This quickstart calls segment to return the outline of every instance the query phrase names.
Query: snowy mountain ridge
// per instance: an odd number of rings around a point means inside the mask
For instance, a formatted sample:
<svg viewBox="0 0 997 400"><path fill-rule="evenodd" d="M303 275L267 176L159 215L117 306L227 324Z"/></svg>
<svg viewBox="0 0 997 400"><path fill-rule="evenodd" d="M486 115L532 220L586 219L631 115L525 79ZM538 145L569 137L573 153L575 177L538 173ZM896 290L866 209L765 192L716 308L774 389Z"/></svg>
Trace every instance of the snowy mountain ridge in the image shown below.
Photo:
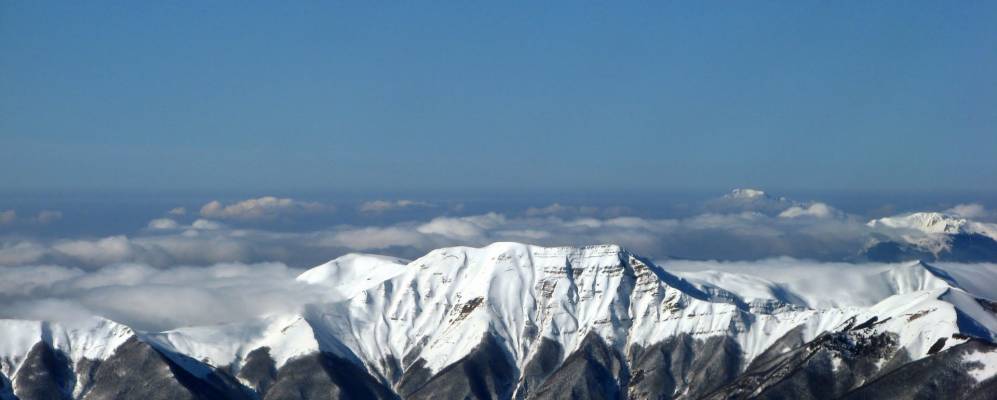
<svg viewBox="0 0 997 400"><path fill-rule="evenodd" d="M864 252L873 254L875 259L886 260L926 256L935 260L946 259L970 261L990 260L997 255L997 224L975 221L941 212L916 212L908 214L871 220L866 225L871 228L877 237L870 242Z"/></svg>
<svg viewBox="0 0 997 400"><path fill-rule="evenodd" d="M930 234L979 234L997 240L997 225L989 223L974 221L968 219L939 212L918 212L894 217L886 217L872 220L867 225L873 228L881 227L899 229L908 229Z"/></svg>
<svg viewBox="0 0 997 400"><path fill-rule="evenodd" d="M48 322L0 320L0 361L14 395L31 385L26 372L39 343L66 355L78 382L90 382L93 370L75 367L88 362L116 365L124 354L159 355L179 382L194 378L223 391L276 399L303 388L286 373L310 361L349 370L375 393L411 398L449 393L455 384L473 394L484 384L494 396L509 398L551 397L578 371L602 371L618 396L642 398L658 391L670 397L702 397L729 381L739 393L743 384L764 392L780 385L745 380L757 366L777 361L784 350L803 358L780 362L794 367L824 350L833 358L870 358L862 373L871 377L969 346L979 346L987 361L997 336L997 303L976 293L968 293L945 270L920 262L895 264L867 276L857 304L829 306L807 296L806 289L761 278L723 272L674 273L616 245L547 248L516 243L496 243L482 248L456 247L435 250L409 263L389 256L346 255L302 273L298 280L336 292L329 303L310 305L297 314L271 315L233 324L179 328L165 332L138 332L104 319L87 320L70 327ZM120 393L103 387L99 379L92 384L71 386L69 398L101 398L102 393ZM698 368L661 370L658 359L665 351ZM711 371L725 377L708 387L690 377ZM589 394L602 388L575 388ZM837 367L821 373L845 374ZM354 390L340 382L337 391Z"/></svg>

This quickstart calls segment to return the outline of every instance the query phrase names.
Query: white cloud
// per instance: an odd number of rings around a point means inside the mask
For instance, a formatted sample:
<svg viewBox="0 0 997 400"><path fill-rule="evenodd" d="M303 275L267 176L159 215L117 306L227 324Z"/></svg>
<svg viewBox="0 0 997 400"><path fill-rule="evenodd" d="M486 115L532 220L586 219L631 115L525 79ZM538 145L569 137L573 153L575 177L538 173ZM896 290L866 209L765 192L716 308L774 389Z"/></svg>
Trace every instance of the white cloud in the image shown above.
<svg viewBox="0 0 997 400"><path fill-rule="evenodd" d="M576 214L586 214L588 215L598 213L598 208L589 206L566 206L559 203L554 203L544 207L539 208L531 207L526 210L525 215L530 216L546 216L553 215Z"/></svg>
<svg viewBox="0 0 997 400"><path fill-rule="evenodd" d="M9 265L17 265L36 262L46 255L48 250L42 245L34 242L26 241L14 241L16 242L0 243L0 266Z"/></svg>
<svg viewBox="0 0 997 400"><path fill-rule="evenodd" d="M457 239L470 239L482 237L487 230L503 224L506 220L503 215L495 213L489 213L482 215L455 218L447 217L442 217L436 218L425 224L418 226L417 231L424 234L438 235L446 238Z"/></svg>
<svg viewBox="0 0 997 400"><path fill-rule="evenodd" d="M960 204L946 210L945 213L960 217L973 219L974 218L984 218L989 216L989 212L980 204L976 203L972 203L968 204Z"/></svg>
<svg viewBox="0 0 997 400"><path fill-rule="evenodd" d="M15 210L6 210L4 211L0 211L0 225L13 223L17 219L17 215Z"/></svg>
<svg viewBox="0 0 997 400"><path fill-rule="evenodd" d="M397 200L393 201L385 200L375 200L362 203L358 208L360 212L367 213L380 213L402 209L416 207L433 207L432 203L409 200Z"/></svg>
<svg viewBox="0 0 997 400"><path fill-rule="evenodd" d="M649 257L669 256L692 259L746 260L782 256L828 260L852 260L873 239L883 235L859 220L824 203L800 203L779 201L780 211L772 213L765 211L707 212L680 218L652 218L629 216L608 217L601 211L591 215L556 215L580 211L557 203L528 212L512 211L508 214L493 212L476 215L442 217L377 226L338 225L312 231L275 232L261 227L247 228L203 218L186 225L173 218L162 218L148 222L148 228L127 236L119 235L93 239L51 239L0 237L0 265L57 264L89 270L122 263L139 263L159 268L167 268L174 265L208 265L221 262L252 262L279 261L298 267L314 265L348 252L371 251L407 258L415 258L434 248L461 245L479 246L498 241L514 241L545 245L577 245L615 242ZM275 199L209 207L206 213L217 215L265 215L295 202ZM970 212L979 211L979 207L962 207Z"/></svg>
<svg viewBox="0 0 997 400"><path fill-rule="evenodd" d="M384 249L397 246L420 246L428 242L423 235L410 229L395 227L380 228L376 227L365 227L356 229L349 229L332 234L329 238L322 241L324 245L340 247L362 251Z"/></svg>
<svg viewBox="0 0 997 400"><path fill-rule="evenodd" d="M180 225L177 221L167 218L158 218L150 221L147 226L148 229L159 230L168 230L179 229Z"/></svg>
<svg viewBox="0 0 997 400"><path fill-rule="evenodd" d="M838 211L824 203L816 202L806 206L793 206L781 212L778 216L782 218L798 218L803 217L826 218L834 217L840 213Z"/></svg>
<svg viewBox="0 0 997 400"><path fill-rule="evenodd" d="M725 212L711 211L680 218L648 218L630 215L608 217L607 212L555 204L531 210L436 218L377 226L335 226L308 232L276 232L260 228L243 230L237 223L222 223L206 218L248 219L273 218L296 212L310 212L308 204L291 199L263 198L224 204L215 201L204 206L200 218L185 226L187 219L159 218L135 234L90 238L46 239L0 235L0 317L68 318L86 314L103 315L140 328L156 330L186 325L233 321L262 313L289 311L328 294L294 282L297 270L288 266L307 268L348 252L369 250L413 259L434 248L459 245L481 246L496 241L515 241L554 246L617 243L651 258L672 256L685 259L754 260L780 256L840 261L855 255L876 232L857 218L823 203L800 203L744 194L758 202ZM988 211L976 203L955 206L946 212L967 216L986 215ZM401 203L395 201L386 206L372 206L367 210L389 209ZM0 214L16 220L18 215L12 210Z"/></svg>
<svg viewBox="0 0 997 400"><path fill-rule="evenodd" d="M187 211L185 207L177 207L168 211L169 216L170 215L179 216L183 216L187 214Z"/></svg>
<svg viewBox="0 0 997 400"><path fill-rule="evenodd" d="M51 248L57 252L79 260L85 263L95 265L104 265L123 261L131 259L135 254L137 250L128 237L123 235L103 238L95 241L83 240L76 240L57 243Z"/></svg>
<svg viewBox="0 0 997 400"><path fill-rule="evenodd" d="M238 263L225 263L204 267L177 267L158 269L142 264L121 264L90 272L68 267L37 265L8 268L0 267L0 272L5 278L0 284L0 299L5 305L0 311L0 318L21 318L63 320L83 315L100 315L144 330L162 330L184 326L234 322L269 313L298 311L302 305L319 301L328 296L327 291L295 281L299 271L278 263L242 264Z"/></svg>
<svg viewBox="0 0 997 400"><path fill-rule="evenodd" d="M192 228L200 230L215 230L220 229L224 226L214 221L203 219L197 219L191 224Z"/></svg>
<svg viewBox="0 0 997 400"><path fill-rule="evenodd" d="M867 240L870 229L861 223L846 219L799 218L779 218L751 212L732 214L705 214L679 219L653 219L636 217L596 218L525 217L511 218L499 213L490 213L459 217L438 217L423 223L412 222L383 226L338 226L311 232L276 232L259 229L236 229L201 218L189 226L177 224L174 229L146 230L134 236L113 236L96 239L59 240L49 243L27 240L0 245L0 265L20 265L32 263L53 263L89 269L120 263L135 262L158 267L167 267L178 264L201 265L230 261L244 262L281 261L302 267L314 265L351 251L385 250L392 255L413 259L434 248L459 245L479 246L498 241L515 241L546 245L575 245L605 243L618 243L650 257L669 256L697 259L751 259L783 255L824 259L841 259L854 255ZM173 223L158 221L150 226L174 227Z"/></svg>
<svg viewBox="0 0 997 400"><path fill-rule="evenodd" d="M266 196L258 198L245 200L229 204L224 204L218 201L213 201L206 204L200 209L200 215L204 217L222 219L254 220L271 219L287 214L306 213L330 211L331 207L319 203L298 201L290 198L279 198L271 196Z"/></svg>
<svg viewBox="0 0 997 400"><path fill-rule="evenodd" d="M39 212L35 218L35 221L42 224L46 224L60 220L63 216L62 212L58 211L50 210L44 210Z"/></svg>
<svg viewBox="0 0 997 400"><path fill-rule="evenodd" d="M0 211L0 225L14 224L16 222L20 222L30 224L38 224L42 225L54 222L60 220L63 215L61 211L49 210L43 210L41 211L33 217L19 218L16 211L11 209L11 210Z"/></svg>

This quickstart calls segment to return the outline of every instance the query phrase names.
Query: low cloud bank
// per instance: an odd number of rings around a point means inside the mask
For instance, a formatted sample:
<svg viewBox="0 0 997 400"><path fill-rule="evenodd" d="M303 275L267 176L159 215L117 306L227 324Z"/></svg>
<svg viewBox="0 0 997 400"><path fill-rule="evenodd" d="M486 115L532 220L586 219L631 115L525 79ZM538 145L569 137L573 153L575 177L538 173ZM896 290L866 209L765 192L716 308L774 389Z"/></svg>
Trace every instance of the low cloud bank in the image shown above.
<svg viewBox="0 0 997 400"><path fill-rule="evenodd" d="M439 217L423 222L407 222L384 226L338 226L314 232L276 232L259 229L236 229L214 221L201 219L186 225L171 219L157 219L150 222L146 230L135 236L118 235L96 239L57 240L49 242L25 240L0 244L0 265L49 263L92 269L115 263L136 262L162 268L178 264L205 265L222 262L250 262L281 261L297 267L306 267L348 252L376 252L409 258L416 257L434 248L461 245L481 246L496 241L513 241L555 246L617 243L650 257L672 257L702 259L753 259L780 256L834 260L848 258L862 247L869 229L861 221L846 219L807 218L784 218L746 212L735 214L705 214L683 219L652 219L635 217L579 218L509 216L497 213L454 217Z"/></svg>
<svg viewBox="0 0 997 400"><path fill-rule="evenodd" d="M678 271L738 271L775 279L793 270L801 283L820 273L827 277L846 268L882 268L884 264L848 264L872 239L895 238L906 240L930 233L872 223L821 202L804 202L771 197L759 190L740 190L700 205L701 212L682 218L653 218L634 216L624 208L558 204L527 208L517 212L486 212L469 215L448 215L380 225L343 224L305 232L285 232L268 229L266 222L332 210L332 206L268 196L229 203L210 202L194 213L177 207L128 234L91 238L40 239L10 235L0 237L0 318L63 320L96 314L145 330L156 331L184 326L231 322L269 313L294 312L305 304L331 300L325 288L306 285L293 279L303 270L349 252L368 252L414 259L432 249L460 245L481 246L498 241L514 241L553 246L617 243ZM432 209L432 205L399 200L366 202L357 207L358 212L376 214L408 208ZM944 215L960 218L990 218L994 213L978 204L962 204L943 211ZM0 219L8 224L57 220L59 213L40 214L22 219L13 211L0 213ZM972 264L960 279L982 292L991 281ZM452 208L439 207L441 213L460 212Z"/></svg>
<svg viewBox="0 0 997 400"><path fill-rule="evenodd" d="M44 240L12 236L0 238L0 267L33 264L58 264L88 270L120 263L138 263L161 269L178 265L209 265L227 262L252 263L275 261L303 269L349 252L373 252L413 259L434 248L461 245L479 246L498 241L514 241L553 246L617 243L649 257L712 260L753 260L783 256L824 261L853 261L872 240L911 240L922 234L908 229L892 229L866 225L867 221L819 201L802 202L769 195L759 190L741 189L702 204L700 213L684 218L652 218L628 215L625 208L554 204L527 208L519 212L489 212L473 215L446 215L428 219L373 225L339 225L303 232L268 231L264 221L333 210L331 205L268 196L225 204L216 201L205 204L197 215L188 216L178 208L148 222L142 230L130 234L95 238ZM376 200L360 204L360 212L380 213L401 208L433 207L429 204L406 200ZM943 212L960 217L992 215L990 211L978 204L962 204ZM249 228L239 222L258 221ZM455 212L441 207L440 213Z"/></svg>
<svg viewBox="0 0 997 400"><path fill-rule="evenodd" d="M305 304L323 301L326 295L322 289L293 280L299 272L280 263L245 264L227 263L203 267L175 267L161 269L142 264L119 264L92 271L52 265L0 267L0 302L5 305L0 311L0 318L52 320L70 320L91 315L102 316L142 330L157 331L186 326L233 322L271 313L295 312Z"/></svg>

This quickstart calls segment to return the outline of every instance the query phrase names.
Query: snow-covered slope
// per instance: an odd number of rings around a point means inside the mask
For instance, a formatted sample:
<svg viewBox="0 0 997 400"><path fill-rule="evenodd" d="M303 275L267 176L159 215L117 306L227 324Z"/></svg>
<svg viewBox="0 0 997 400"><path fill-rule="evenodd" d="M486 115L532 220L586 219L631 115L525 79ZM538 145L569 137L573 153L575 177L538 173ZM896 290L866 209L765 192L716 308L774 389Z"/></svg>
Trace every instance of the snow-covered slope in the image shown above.
<svg viewBox="0 0 997 400"><path fill-rule="evenodd" d="M99 362L107 359L123 344L136 333L130 328L106 319L95 317L88 317L71 321L59 322L0 319L0 377L7 377L16 383L27 380L32 380L37 373L35 369L25 372L21 367L27 364L37 363L39 357L32 358L32 352L37 352L40 345L57 351L66 358L71 365L75 366L72 381L77 382L87 381L85 377L90 371L85 368L88 363ZM80 396L83 385L73 385L66 395ZM0 397L5 396L2 390L4 385L0 385ZM12 385L11 391L19 390L17 385Z"/></svg>
<svg viewBox="0 0 997 400"><path fill-rule="evenodd" d="M378 361L418 356L430 371L438 371L469 354L487 333L501 339L518 367L523 368L537 349L541 338L551 339L570 353L592 332L623 353L630 344L648 345L683 333L700 337L734 335L751 358L791 328L804 323L812 324L811 336L846 319L848 311L817 312L774 303L773 310L753 310L726 293L708 293L614 245L577 248L546 248L513 243L497 243L480 249L462 247L437 250L411 263L405 272L351 299L345 315L337 311L316 318L364 360L377 360L367 366L385 378L391 374ZM755 319L751 311L765 316Z"/></svg>
<svg viewBox="0 0 997 400"><path fill-rule="evenodd" d="M952 285L960 286L962 280L991 281L997 284L997 266L974 265L972 270L959 265L952 266L952 270L944 269L918 261L890 264L869 263L865 264L827 263L818 264L784 260L771 260L767 262L744 263L740 262L723 263L690 261L667 261L662 264L665 268L702 289L721 288L737 294L747 301L759 299L777 300L807 308L820 309L850 307L869 307L892 295L937 288L946 288ZM997 288L992 290L985 285L970 285L974 290L974 295L989 298L997 297Z"/></svg>
<svg viewBox="0 0 997 400"><path fill-rule="evenodd" d="M938 212L918 212L905 215L875 219L869 222L868 226L875 228L904 229L930 234L942 234L975 233L997 239L997 225L973 221L964 218L953 216Z"/></svg>
<svg viewBox="0 0 997 400"><path fill-rule="evenodd" d="M310 284L328 286L331 292L344 299L351 298L365 290L378 284L403 272L408 261L392 257L356 253L345 255L323 264L310 269L299 275L296 280Z"/></svg>
<svg viewBox="0 0 997 400"><path fill-rule="evenodd" d="M997 255L997 224L974 221L960 217L937 212L919 212L908 214L871 220L867 224L877 237L863 250L867 254L874 254L880 259L888 259L895 254L905 257L921 252L929 255L936 260L949 259L959 261L982 261L993 260Z"/></svg>
<svg viewBox="0 0 997 400"><path fill-rule="evenodd" d="M100 360L108 358L114 350L134 334L130 328L106 319L94 317L72 321L58 322L0 319L0 371L9 376L15 375L17 367L36 343L43 342L62 352L71 360L75 362L83 359Z"/></svg>
<svg viewBox="0 0 997 400"><path fill-rule="evenodd" d="M267 347L278 368L292 358L319 352L320 346L312 327L301 316L291 314L270 316L251 321L221 325L182 328L165 332L143 335L144 340L168 354L184 355L216 367L230 367L235 373L239 370L248 354L254 350L263 347Z"/></svg>

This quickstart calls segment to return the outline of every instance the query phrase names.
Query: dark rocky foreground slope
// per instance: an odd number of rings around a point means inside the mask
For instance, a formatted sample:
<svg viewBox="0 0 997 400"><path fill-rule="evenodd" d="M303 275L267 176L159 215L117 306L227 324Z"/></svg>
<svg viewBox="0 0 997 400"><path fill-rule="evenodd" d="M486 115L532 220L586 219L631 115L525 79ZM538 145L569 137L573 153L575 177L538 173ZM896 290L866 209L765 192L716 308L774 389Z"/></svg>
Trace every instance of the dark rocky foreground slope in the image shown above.
<svg viewBox="0 0 997 400"><path fill-rule="evenodd" d="M491 336L460 361L432 375L413 362L394 387L382 383L354 363L323 352L294 359L277 370L264 348L254 352L254 358L237 376L200 364L192 369L203 369L201 377L137 338L130 339L105 361L72 364L66 356L41 342L33 348L14 378L0 377L0 399L238 399L553 399L994 399L997 394L997 377L980 380L972 373L985 367L968 355L997 354L997 345L974 339L910 363L889 336L873 337L859 343L842 339L848 332L829 334L801 344L793 332L743 369L736 344L722 339L703 341L684 336L626 355L616 352L597 336L586 337L581 347L561 361L561 349L551 342L520 372Z"/></svg>

